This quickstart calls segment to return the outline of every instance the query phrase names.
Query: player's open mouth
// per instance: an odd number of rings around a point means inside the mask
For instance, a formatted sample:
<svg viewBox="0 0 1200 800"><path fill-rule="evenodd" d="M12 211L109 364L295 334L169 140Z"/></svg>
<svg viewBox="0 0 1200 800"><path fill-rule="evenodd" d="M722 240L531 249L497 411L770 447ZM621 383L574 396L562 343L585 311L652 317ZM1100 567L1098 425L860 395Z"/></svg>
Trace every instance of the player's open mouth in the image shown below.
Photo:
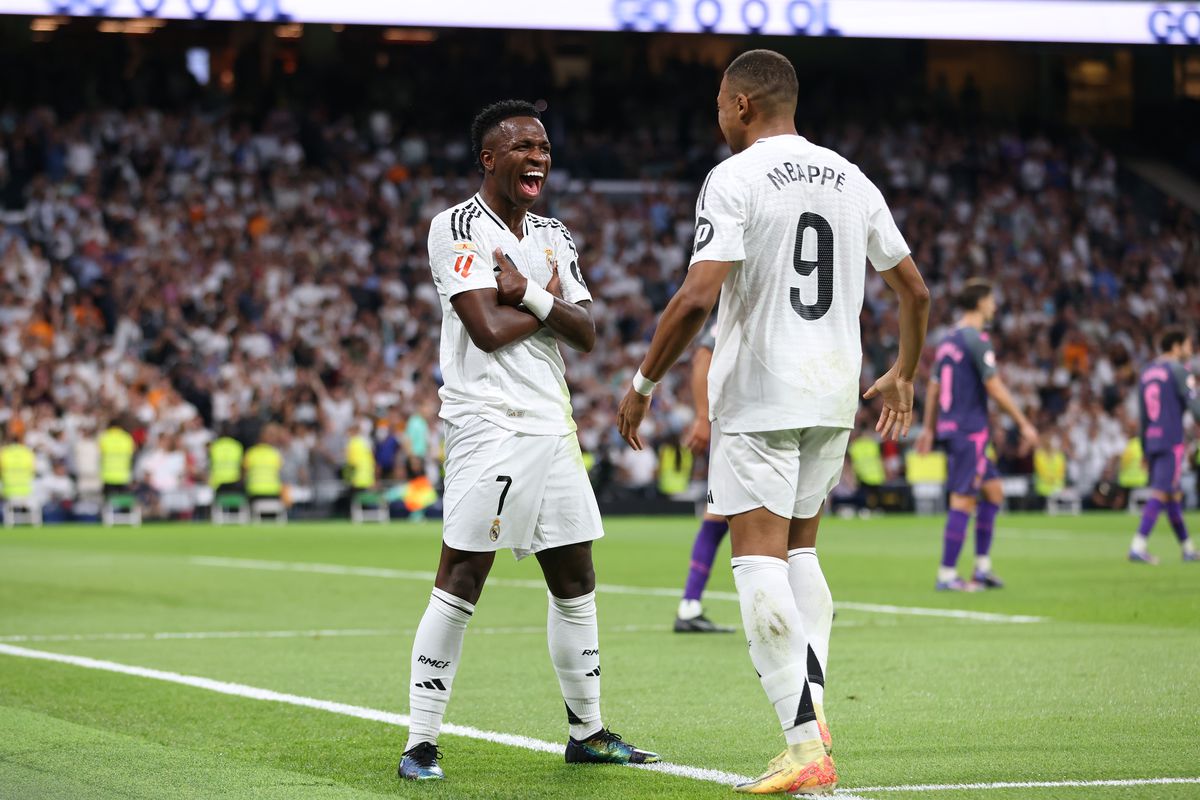
<svg viewBox="0 0 1200 800"><path fill-rule="evenodd" d="M541 171L532 170L524 173L520 176L520 183L522 191L529 197L537 197L540 193L541 188L545 178L545 173Z"/></svg>

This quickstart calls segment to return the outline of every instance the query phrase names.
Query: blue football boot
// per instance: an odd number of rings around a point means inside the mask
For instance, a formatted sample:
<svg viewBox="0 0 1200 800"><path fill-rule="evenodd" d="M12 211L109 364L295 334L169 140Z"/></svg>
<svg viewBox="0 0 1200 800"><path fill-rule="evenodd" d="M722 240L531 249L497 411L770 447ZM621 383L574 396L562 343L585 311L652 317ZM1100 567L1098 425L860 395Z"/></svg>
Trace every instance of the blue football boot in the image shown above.
<svg viewBox="0 0 1200 800"><path fill-rule="evenodd" d="M428 742L421 742L403 753L403 757L398 768L399 777L410 780L441 780L445 777L443 771L437 762L441 757L440 751L435 744Z"/></svg>
<svg viewBox="0 0 1200 800"><path fill-rule="evenodd" d="M652 752L641 750L623 741L621 736L606 729L602 730L582 742L570 737L565 752L565 762L570 763L594 763L635 764L654 763L660 761L659 755Z"/></svg>

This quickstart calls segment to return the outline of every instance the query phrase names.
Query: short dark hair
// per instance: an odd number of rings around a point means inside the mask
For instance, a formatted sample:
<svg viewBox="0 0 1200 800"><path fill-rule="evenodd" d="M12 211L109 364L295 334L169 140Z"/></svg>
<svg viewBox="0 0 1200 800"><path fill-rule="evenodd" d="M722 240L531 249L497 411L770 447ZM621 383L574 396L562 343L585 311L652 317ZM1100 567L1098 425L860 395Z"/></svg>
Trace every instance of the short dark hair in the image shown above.
<svg viewBox="0 0 1200 800"><path fill-rule="evenodd" d="M986 280L979 278L973 278L966 282L955 298L955 304L961 311L976 311L983 299L993 294L992 284Z"/></svg>
<svg viewBox="0 0 1200 800"><path fill-rule="evenodd" d="M505 120L515 117L530 117L541 120L540 113L534 103L518 100L502 100L482 108L472 121L470 131L472 153L478 168L483 171L480 157L484 138L497 126Z"/></svg>
<svg viewBox="0 0 1200 800"><path fill-rule="evenodd" d="M1172 326L1167 328L1161 333L1159 338L1160 352L1166 353L1172 350L1178 345L1183 343L1189 340L1189 333L1181 326Z"/></svg>
<svg viewBox="0 0 1200 800"><path fill-rule="evenodd" d="M733 60L724 72L731 89L736 93L743 93L752 99L771 107L783 109L796 104L799 88L797 75L791 62L784 55L771 50L757 49L743 53Z"/></svg>

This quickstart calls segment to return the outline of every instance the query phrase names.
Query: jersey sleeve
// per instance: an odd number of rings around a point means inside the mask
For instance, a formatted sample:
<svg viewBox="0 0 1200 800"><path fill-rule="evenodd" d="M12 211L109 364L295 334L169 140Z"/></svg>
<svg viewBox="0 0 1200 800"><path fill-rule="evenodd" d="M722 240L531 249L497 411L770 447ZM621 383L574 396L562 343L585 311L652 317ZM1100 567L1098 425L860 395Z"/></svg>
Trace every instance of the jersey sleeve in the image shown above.
<svg viewBox="0 0 1200 800"><path fill-rule="evenodd" d="M868 258L876 271L885 271L893 268L911 252L896 224L893 216L878 188L871 184L868 214L868 245L867 250Z"/></svg>
<svg viewBox="0 0 1200 800"><path fill-rule="evenodd" d="M1190 411L1194 419L1200 422L1200 393L1197 389L1195 377L1181 364L1171 363L1169 367L1173 375L1182 406Z"/></svg>
<svg viewBox="0 0 1200 800"><path fill-rule="evenodd" d="M744 232L747 220L747 206L744 186L739 185L724 165L718 165L710 173L702 187L697 203L695 240L689 266L704 261L738 262L745 260Z"/></svg>
<svg viewBox="0 0 1200 800"><path fill-rule="evenodd" d="M561 222L555 227L559 234L559 239L555 244L558 269L564 301L575 304L593 299L581 269L578 250L569 231Z"/></svg>
<svg viewBox="0 0 1200 800"><path fill-rule="evenodd" d="M454 212L436 216L431 224L428 240L428 250L432 274L439 291L448 299L460 293L479 289L496 288L492 262L484 243L468 238L454 223Z"/></svg>
<svg viewBox="0 0 1200 800"><path fill-rule="evenodd" d="M982 381L990 379L996 372L996 361L994 352L989 336L984 333L968 330L964 336L965 344Z"/></svg>

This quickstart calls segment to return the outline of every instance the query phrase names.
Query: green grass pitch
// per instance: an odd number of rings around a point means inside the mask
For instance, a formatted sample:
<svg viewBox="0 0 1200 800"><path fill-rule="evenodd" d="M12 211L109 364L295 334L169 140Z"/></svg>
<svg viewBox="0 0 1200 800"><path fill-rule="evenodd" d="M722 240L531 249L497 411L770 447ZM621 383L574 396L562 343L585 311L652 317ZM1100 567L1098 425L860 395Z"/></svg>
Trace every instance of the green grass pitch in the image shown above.
<svg viewBox="0 0 1200 800"><path fill-rule="evenodd" d="M1077 517L1001 516L993 559L1008 588L978 596L932 592L942 519L898 517L826 522L819 552L836 600L846 602L835 621L826 702L844 794L883 800L1198 798L1200 783L995 788L985 784L1200 777L1200 564L1183 564L1164 521L1151 542L1164 563L1156 569L1124 562L1133 517L1115 514ZM404 714L412 633L427 600L440 537L437 524L369 526L329 523L247 528L155 524L135 531L68 526L0 531L0 646L91 658ZM442 736L448 780L438 785L401 784L394 772L406 731L392 724L2 652L0 647L0 798L173 798L729 798L731 790L717 783L627 768L567 766L561 757L459 736ZM609 519L609 536L596 546L598 580L614 587L661 587L665 592L599 591L605 722L638 745L658 750L670 763L755 775L782 746L782 736L758 684L742 636L680 636L670 631L695 524L693 519ZM565 742L565 716L545 644L546 597L535 561L518 564L502 552L469 630L447 722L555 742ZM723 623L738 621L725 543L711 582L710 616ZM1045 619L1021 622L916 614L910 608L951 609ZM350 571L298 571L293 564L361 567ZM881 788L954 784L973 787L885 791ZM866 604L896 605L903 614L864 610Z"/></svg>

